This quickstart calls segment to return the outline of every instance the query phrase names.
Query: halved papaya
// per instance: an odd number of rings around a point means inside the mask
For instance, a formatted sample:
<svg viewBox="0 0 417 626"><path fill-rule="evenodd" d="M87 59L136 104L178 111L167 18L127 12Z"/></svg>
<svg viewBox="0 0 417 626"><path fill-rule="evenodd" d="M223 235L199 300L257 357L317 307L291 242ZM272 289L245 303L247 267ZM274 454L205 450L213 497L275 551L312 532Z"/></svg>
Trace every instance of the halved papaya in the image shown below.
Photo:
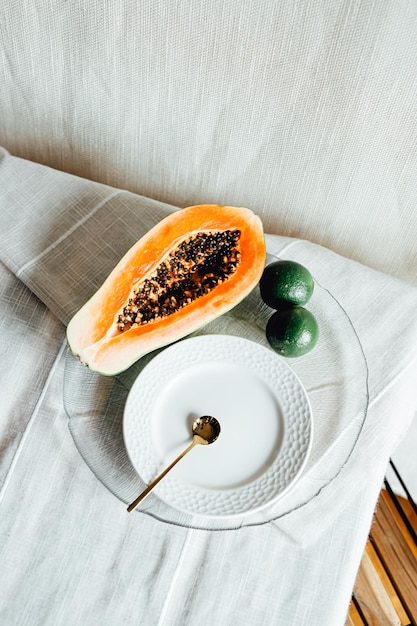
<svg viewBox="0 0 417 626"><path fill-rule="evenodd" d="M107 375L112 375L124 370L143 355L180 339L232 308L252 290L261 277L265 262L265 245L262 224L259 218L248 208L213 205L198 205L176 211L157 224L126 253L96 293L72 318L67 329L67 337L71 350L91 369Z"/></svg>

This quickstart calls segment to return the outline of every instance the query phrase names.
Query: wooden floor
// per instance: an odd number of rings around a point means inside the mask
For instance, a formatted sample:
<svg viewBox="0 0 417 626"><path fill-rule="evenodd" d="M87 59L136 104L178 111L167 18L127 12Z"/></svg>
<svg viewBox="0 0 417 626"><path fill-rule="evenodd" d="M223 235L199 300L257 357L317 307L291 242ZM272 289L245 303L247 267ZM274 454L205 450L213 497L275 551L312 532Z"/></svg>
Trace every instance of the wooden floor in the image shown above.
<svg viewBox="0 0 417 626"><path fill-rule="evenodd" d="M417 511L414 501L396 496L392 492L387 482L381 493L370 535L361 563L355 585L346 626L386 626L397 625L402 626L417 625Z"/></svg>

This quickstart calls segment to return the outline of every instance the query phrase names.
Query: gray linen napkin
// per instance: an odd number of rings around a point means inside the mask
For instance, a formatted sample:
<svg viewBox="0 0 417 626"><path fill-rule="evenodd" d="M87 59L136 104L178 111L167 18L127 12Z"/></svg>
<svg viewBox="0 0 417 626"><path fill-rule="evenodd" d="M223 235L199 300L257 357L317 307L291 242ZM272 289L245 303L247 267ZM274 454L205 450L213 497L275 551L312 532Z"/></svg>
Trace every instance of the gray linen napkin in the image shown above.
<svg viewBox="0 0 417 626"><path fill-rule="evenodd" d="M10 156L2 149L0 155L1 172L0 229L2 242L1 253L3 262L66 324L72 316L97 289L121 257L139 237L175 208L166 204L63 173L25 160Z"/></svg>

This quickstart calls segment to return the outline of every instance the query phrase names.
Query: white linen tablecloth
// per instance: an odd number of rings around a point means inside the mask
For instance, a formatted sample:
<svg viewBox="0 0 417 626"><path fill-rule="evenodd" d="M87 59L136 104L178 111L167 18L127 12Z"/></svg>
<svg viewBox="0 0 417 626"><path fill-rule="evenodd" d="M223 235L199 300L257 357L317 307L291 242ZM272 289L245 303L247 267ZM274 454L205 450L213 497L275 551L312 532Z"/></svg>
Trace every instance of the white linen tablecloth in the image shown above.
<svg viewBox="0 0 417 626"><path fill-rule="evenodd" d="M310 502L274 523L231 531L214 532L176 527L137 513L128 516L124 505L94 477L73 445L62 401L65 350L65 325L82 303L91 295L127 248L144 232L174 207L66 174L0 152L1 347L0 488L0 623L10 625L116 625L127 623L146 625L329 625L344 624L350 596L388 459L409 423L416 409L417 289L346 259L314 244L275 235L266 237L270 252L298 260L331 289L353 321L363 347L369 370L369 406L366 422L353 453L336 478Z"/></svg>

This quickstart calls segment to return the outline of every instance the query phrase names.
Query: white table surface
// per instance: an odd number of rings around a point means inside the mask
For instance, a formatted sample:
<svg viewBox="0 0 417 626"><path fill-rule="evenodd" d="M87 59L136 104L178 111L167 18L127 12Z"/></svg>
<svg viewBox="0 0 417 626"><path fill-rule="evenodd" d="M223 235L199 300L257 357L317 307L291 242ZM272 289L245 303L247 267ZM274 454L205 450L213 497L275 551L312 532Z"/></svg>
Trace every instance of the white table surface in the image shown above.
<svg viewBox="0 0 417 626"><path fill-rule="evenodd" d="M330 285L351 318L361 340L369 368L369 407L366 421L355 450L337 477L310 502L275 523L231 531L217 532L180 528L139 513L128 515L123 504L98 481L78 453L69 432L62 397L66 345L65 322L95 288L122 251L172 207L77 178L2 154L0 165L1 312L0 527L0 623L10 625L114 625L133 623L147 625L276 624L343 625L354 581L389 456L409 424L417 404L415 384L417 323L409 313L417 307L417 290L317 246L277 236L267 236L269 251L304 262L324 284Z"/></svg>

